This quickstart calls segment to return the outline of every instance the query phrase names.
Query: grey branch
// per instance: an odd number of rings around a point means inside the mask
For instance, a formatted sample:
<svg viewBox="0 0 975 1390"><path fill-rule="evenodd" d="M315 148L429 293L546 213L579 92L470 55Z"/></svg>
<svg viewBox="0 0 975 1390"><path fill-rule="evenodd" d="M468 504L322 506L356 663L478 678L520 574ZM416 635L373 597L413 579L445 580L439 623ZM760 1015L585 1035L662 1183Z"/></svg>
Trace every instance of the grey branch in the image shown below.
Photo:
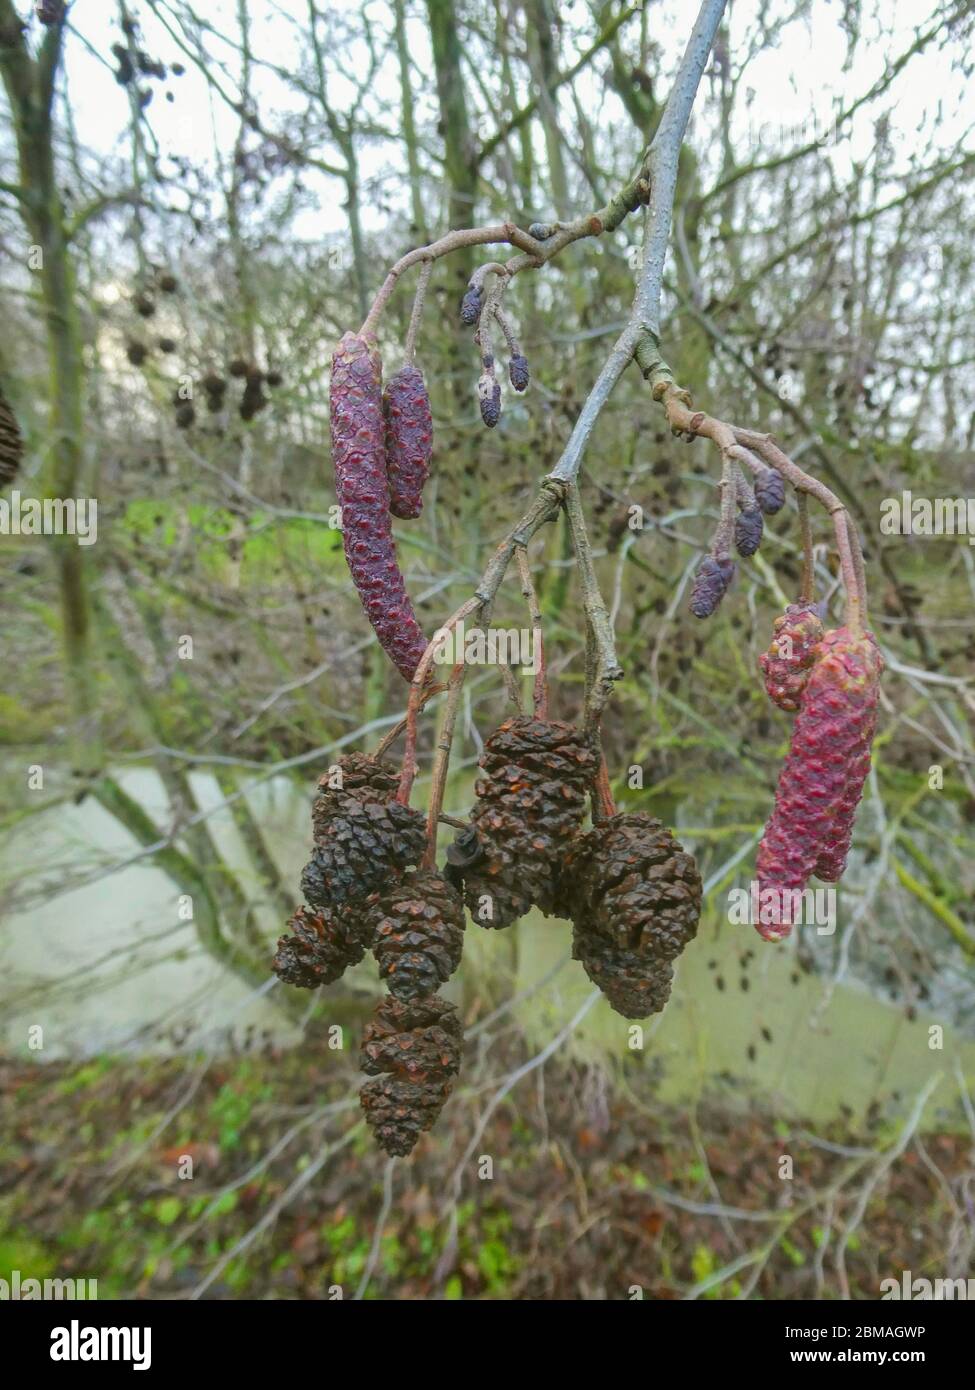
<svg viewBox="0 0 975 1390"><path fill-rule="evenodd" d="M576 422L561 459L550 476L563 482L575 482L589 438L602 410L640 342L649 334L658 338L661 285L672 220L679 157L692 107L716 31L724 12L726 0L703 0L657 131L644 158L642 172L650 184L650 197L646 212L643 259L630 317L598 376Z"/></svg>

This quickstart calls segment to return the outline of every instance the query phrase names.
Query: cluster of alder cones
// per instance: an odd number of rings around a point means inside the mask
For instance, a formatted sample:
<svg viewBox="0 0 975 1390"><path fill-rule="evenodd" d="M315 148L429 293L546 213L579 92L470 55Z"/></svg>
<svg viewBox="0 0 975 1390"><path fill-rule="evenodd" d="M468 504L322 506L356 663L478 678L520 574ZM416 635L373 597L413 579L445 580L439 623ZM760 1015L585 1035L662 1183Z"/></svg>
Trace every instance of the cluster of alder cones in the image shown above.
<svg viewBox="0 0 975 1390"><path fill-rule="evenodd" d="M228 399L228 378L243 381L243 388L236 406L240 419L249 422L272 402L263 388L277 388L285 379L280 371L270 366L262 367L247 357L236 354L227 364L226 375L212 366L198 379L209 414L219 414L234 401ZM176 275L157 267L151 279L143 282L133 295L131 304L143 322L153 319L157 311L157 294L176 295L181 291ZM197 411L194 402L195 392L188 396L182 383L174 389L171 399L177 429L188 429L197 422ZM128 336L125 349L127 360L134 366L142 366L151 356L151 348L141 335ZM178 348L177 339L166 335L155 338L155 346L164 354L174 354Z"/></svg>
<svg viewBox="0 0 975 1390"><path fill-rule="evenodd" d="M364 754L349 754L321 780L312 811L314 850L301 878L307 906L299 908L279 942L273 968L284 982L306 989L332 983L371 949L387 992L379 1001L362 1041L363 1109L378 1142L389 1154L406 1155L439 1115L459 1070L463 1032L455 1007L436 993L460 963L465 929L465 901L475 923L494 930L511 925L532 908L573 921L573 953L616 1011L629 1018L642 1018L663 1008L670 994L674 961L695 934L701 909L701 881L694 861L661 823L646 813L618 813L582 828L600 759L592 742L570 723L519 715L506 721L486 741L471 819L447 852L445 870L437 870L425 816L400 800L400 776Z"/></svg>
<svg viewBox="0 0 975 1390"><path fill-rule="evenodd" d="M574 955L617 1013L639 1019L663 1009L670 995L674 961L697 931L703 886L694 860L659 821L646 812L615 811L596 733L548 717L543 675L533 714L509 718L485 742L471 816L448 850L442 871L436 865L437 804L425 816L408 805L416 749L407 752L402 775L364 754L349 754L320 784L312 812L314 852L301 877L305 901L280 939L274 965L282 980L302 988L332 983L371 949L386 988L362 1039L363 1109L379 1144L390 1154L406 1155L439 1115L459 1070L463 1031L455 1008L437 993L460 964L467 909L476 926L502 930L533 909L572 921ZM758 855L760 902L773 901L756 926L769 941L787 936L792 919L783 899L802 890L812 875L835 882L845 869L856 810L870 765L882 661L873 635L852 624L826 632L817 606L804 596L781 616L761 665L770 699L796 716L791 745ZM330 401L332 452L346 558L356 590L382 647L412 688L411 704L427 691L430 647L416 618L397 559L391 522L418 516L432 460L432 413L422 373L415 363L412 327L404 365L384 384L378 343L368 324L343 336L333 356ZM715 611L733 579L732 545L744 557L755 553L762 539L763 519L785 505L782 473L740 449L755 478L751 484L728 453L723 474L721 520L692 588L691 609L702 619ZM512 352L509 374L516 391L528 387L528 369L500 303L475 274L460 311L482 352L481 409L486 425L496 425L501 402L490 346L491 322L501 326ZM589 800L593 825L583 829Z"/></svg>

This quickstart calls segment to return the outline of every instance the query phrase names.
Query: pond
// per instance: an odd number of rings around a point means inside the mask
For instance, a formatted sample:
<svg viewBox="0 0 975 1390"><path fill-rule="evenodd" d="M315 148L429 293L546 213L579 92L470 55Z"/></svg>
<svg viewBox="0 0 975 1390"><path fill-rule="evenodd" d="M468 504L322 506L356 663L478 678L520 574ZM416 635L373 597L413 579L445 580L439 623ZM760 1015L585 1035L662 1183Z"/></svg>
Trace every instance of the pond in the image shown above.
<svg viewBox="0 0 975 1390"><path fill-rule="evenodd" d="M45 899L5 915L0 936L4 1046L13 1053L35 1052L39 1060L118 1052L157 1053L191 1049L240 1050L270 1039L287 1046L300 1038L300 1027L275 1005L273 976L256 988L242 981L202 948L173 883L104 809L90 799L36 814L13 830L0 852L2 881L35 899L40 881L50 884ZM958 1070L975 1077L975 1042L946 1025L938 1048L938 1018L914 1017L849 977L837 984L799 966L795 945L766 946L749 927L709 921L681 958L672 999L666 1011L635 1028L599 1000L559 1044L576 1055L630 1066L653 1067L662 1100L684 1103L714 1093L744 1103L756 1095L770 1108L824 1122L848 1114L901 1113L934 1073L943 1077L928 1106L928 1119L957 1106ZM508 933L481 932L469 926L465 963L445 992L459 1000L472 997L476 982L503 963L515 981L511 1016L534 1048L545 1048L582 1008L593 987L570 955L569 926L532 914ZM254 785L247 800L281 869L295 884L307 849L307 792L285 777ZM261 888L228 810L218 810L208 820L221 852L250 899L260 902ZM164 825L166 797L156 772L139 767L118 772L122 786ZM214 777L198 772L190 780L202 808L217 807L223 797ZM349 978L357 990L376 991L378 985L368 958ZM270 949L282 923L265 904L257 912Z"/></svg>

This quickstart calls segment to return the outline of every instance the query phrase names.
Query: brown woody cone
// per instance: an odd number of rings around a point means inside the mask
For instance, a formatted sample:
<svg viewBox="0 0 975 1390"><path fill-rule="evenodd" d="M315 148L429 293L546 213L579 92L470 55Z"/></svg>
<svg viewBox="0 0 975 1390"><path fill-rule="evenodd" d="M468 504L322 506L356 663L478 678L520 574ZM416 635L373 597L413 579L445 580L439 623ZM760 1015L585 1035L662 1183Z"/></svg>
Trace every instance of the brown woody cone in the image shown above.
<svg viewBox="0 0 975 1390"><path fill-rule="evenodd" d="M300 906L288 922L294 934L280 936L272 965L281 982L300 988L311 989L337 981L348 967L358 963L366 953L363 938L364 924L356 908L345 908L315 912Z"/></svg>
<svg viewBox="0 0 975 1390"><path fill-rule="evenodd" d="M696 934L701 908L702 886L696 863L662 823L645 812L619 813L597 825L568 849L560 875L560 899L574 922L574 954L617 1012L627 1017L642 1017L662 1009L670 994L673 961Z"/></svg>
<svg viewBox="0 0 975 1390"><path fill-rule="evenodd" d="M447 1100L460 1065L463 1035L460 1020L453 1005L435 995L404 1002L387 995L380 1000L365 1030L362 1043L362 1069L372 1078L360 1091L360 1102L377 1142L391 1157L409 1155L421 1134L431 1128Z"/></svg>
<svg viewBox="0 0 975 1390"><path fill-rule="evenodd" d="M673 980L673 967L668 962L611 945L579 928L573 930L573 958L582 964L589 978L600 990L613 1010L625 1018L639 1019L662 1011L669 999Z"/></svg>
<svg viewBox="0 0 975 1390"><path fill-rule="evenodd" d="M399 877L407 867L418 864L426 847L426 824L423 814L395 800L397 778L368 756L354 753L341 760L343 787L333 789L323 777L312 811L315 850L302 875L302 891L311 906L322 909L363 899Z"/></svg>
<svg viewBox="0 0 975 1390"><path fill-rule="evenodd" d="M399 999L408 1000L434 994L456 969L461 959L465 925L463 902L459 893L434 869L407 874L401 882L394 883L371 899L367 911L368 938L384 984Z"/></svg>
<svg viewBox="0 0 975 1390"><path fill-rule="evenodd" d="M479 763L485 774L476 784L477 801L470 822L477 836L478 856L466 854L467 864L460 864L465 886L465 898L474 920L481 926L496 928L508 926L535 905L547 915L557 913L555 871L565 845L577 834L585 813L587 791L598 767L593 747L579 729L567 723L520 716L508 720L488 738Z"/></svg>
<svg viewBox="0 0 975 1390"><path fill-rule="evenodd" d="M354 795L360 798L387 801L394 798L398 789L399 777L388 765L379 762L368 754L353 752L341 757L335 767L321 776L312 808L312 818L315 836L326 835L328 823L339 807L343 795Z"/></svg>

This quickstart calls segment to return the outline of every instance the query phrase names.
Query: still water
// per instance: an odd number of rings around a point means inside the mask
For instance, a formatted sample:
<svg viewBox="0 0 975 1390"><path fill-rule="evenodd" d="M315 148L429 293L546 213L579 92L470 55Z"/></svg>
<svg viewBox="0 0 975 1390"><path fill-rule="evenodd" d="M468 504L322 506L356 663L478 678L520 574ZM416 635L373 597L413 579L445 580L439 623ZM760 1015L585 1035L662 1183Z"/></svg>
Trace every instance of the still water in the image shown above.
<svg viewBox="0 0 975 1390"><path fill-rule="evenodd" d="M276 1007L273 978L256 987L241 981L202 948L177 888L109 814L90 799L81 805L59 806L21 823L0 847L0 884L6 904L30 894L31 905L11 909L0 921L0 1037L9 1052L28 1056L29 1040L43 1028L42 1060L116 1051L155 1053L184 1049L239 1050L269 1037L285 1045L299 1038L299 1027ZM727 1101L759 1095L765 1104L824 1123L847 1109L862 1118L871 1105L894 1116L902 1112L934 1073L942 1077L927 1109L927 1123L957 1122L958 1071L975 1080L975 1043L944 1026L942 1047L932 1047L934 1017L909 1021L901 1010L850 979L830 989L822 976L799 971L793 945L766 947L749 927L709 924L682 957L672 1000L665 1013L635 1028L600 1002L588 1011L563 1046L576 1055L654 1069L662 1100L686 1103L718 1092ZM544 1048L583 1006L592 987L570 953L570 934L566 924L531 916L507 933L482 932L470 926L464 967L446 991L460 1002L472 998L479 982L505 962L519 999L508 1016L536 1048ZM260 783L248 793L248 802L287 881L296 882L307 851L308 799L301 787L284 777ZM228 810L219 810L207 822L251 901L261 902L261 888ZM164 825L166 797L155 771L133 767L118 774L125 790ZM193 774L192 787L203 808L217 806L223 797L213 777ZM270 949L282 923L266 904L258 912ZM367 959L351 980L359 991L379 989Z"/></svg>

